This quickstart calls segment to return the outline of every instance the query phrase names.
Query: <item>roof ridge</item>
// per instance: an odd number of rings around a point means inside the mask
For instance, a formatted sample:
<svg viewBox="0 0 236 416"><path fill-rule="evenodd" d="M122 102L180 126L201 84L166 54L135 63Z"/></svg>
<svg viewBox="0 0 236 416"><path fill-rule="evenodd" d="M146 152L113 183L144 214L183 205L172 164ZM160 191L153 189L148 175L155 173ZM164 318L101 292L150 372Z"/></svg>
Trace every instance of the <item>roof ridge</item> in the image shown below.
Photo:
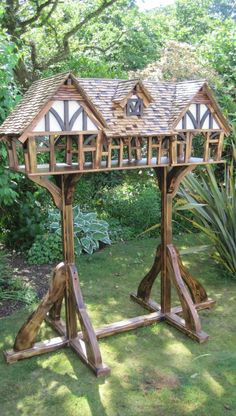
<svg viewBox="0 0 236 416"><path fill-rule="evenodd" d="M53 75L38 79L33 81L31 85L29 86L31 86L36 83L41 82L45 80L55 79L56 78L60 78L60 77L68 75L68 76L72 74L73 75L72 71L67 71L63 72Z"/></svg>

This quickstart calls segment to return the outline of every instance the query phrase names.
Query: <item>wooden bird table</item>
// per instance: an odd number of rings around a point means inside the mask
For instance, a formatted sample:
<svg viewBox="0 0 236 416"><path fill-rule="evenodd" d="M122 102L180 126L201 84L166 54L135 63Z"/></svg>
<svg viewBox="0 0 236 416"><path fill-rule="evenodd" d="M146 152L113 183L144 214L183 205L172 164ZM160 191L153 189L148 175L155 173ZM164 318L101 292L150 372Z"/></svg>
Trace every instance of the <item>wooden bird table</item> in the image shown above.
<svg viewBox="0 0 236 416"><path fill-rule="evenodd" d="M206 341L208 337L202 330L197 310L211 307L214 303L207 295L205 289L185 268L178 252L172 242L172 204L180 183L187 173L199 165L222 162L221 158L224 136L230 134L230 126L221 111L207 83L201 80L172 83L145 82L136 79L128 80L78 79L71 73L57 75L34 82L19 104L0 127L0 138L6 145L10 169L24 174L33 181L48 190L61 214L64 261L55 268L51 285L46 295L18 333L12 350L5 353L6 361L10 363L67 346L73 349L80 358L99 376L108 374L111 370L102 362L98 339L161 321L165 321L200 343ZM157 249L153 265L141 281L136 292L131 294L131 299L144 307L150 313L94 329L84 303L74 256L73 219L72 203L76 184L83 173L89 173L146 168L154 170L161 193L162 211L161 243ZM57 338L36 343L37 333L45 319L58 334ZM161 300L160 305L151 299L151 291L155 280L160 273ZM180 303L179 307L171 307L171 286L175 287ZM65 323L61 318L61 308L65 300ZM79 320L80 332L76 329Z"/></svg>
<svg viewBox="0 0 236 416"><path fill-rule="evenodd" d="M205 290L199 282L187 271L182 262L179 253L172 243L172 202L181 181L196 165L187 165L189 166L161 167L154 168L162 197L162 240L157 249L153 266L140 283L137 292L131 294L131 299L137 302L151 313L107 325L94 330L84 303L74 256L73 217L72 203L75 187L81 176L81 173L56 175L56 184L50 181L49 177L34 175L29 178L44 187L50 192L57 207L61 212L64 259L54 270L51 286L36 310L29 317L18 333L12 350L5 352L6 361L10 364L19 360L55 350L67 346L72 348L84 363L88 365L97 376L110 374L110 368L103 363L98 343L98 339L161 321L165 321L200 343L207 341L208 335L202 331L197 310L211 307L215 303L207 295ZM59 335L55 338L39 342L35 341L41 325L45 319ZM159 305L150 298L152 286L159 273L161 277L161 304ZM181 306L171 308L171 285L174 285L178 294ZM65 300L65 306L66 318L65 323L61 318L61 310L63 299ZM80 324L80 333L77 328L77 316Z"/></svg>

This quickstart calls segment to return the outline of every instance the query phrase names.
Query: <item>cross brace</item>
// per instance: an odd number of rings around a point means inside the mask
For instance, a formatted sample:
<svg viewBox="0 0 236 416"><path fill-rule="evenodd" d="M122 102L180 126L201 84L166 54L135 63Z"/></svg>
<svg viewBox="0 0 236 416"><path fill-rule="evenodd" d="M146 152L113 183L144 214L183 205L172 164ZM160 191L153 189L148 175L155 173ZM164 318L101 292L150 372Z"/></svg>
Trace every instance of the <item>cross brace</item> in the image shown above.
<svg viewBox="0 0 236 416"><path fill-rule="evenodd" d="M56 184L52 184L48 178L34 177L35 182L48 189L52 196L56 205L62 212L64 261L55 268L50 288L38 307L29 317L18 333L12 350L5 352L6 362L12 363L22 359L53 351L66 346L72 348L84 363L98 376L109 375L110 368L103 363L97 339L149 325L155 322L165 321L198 342L202 343L208 339L208 335L202 331L199 317L197 311L203 309L212 307L215 302L208 298L204 288L187 270L184 266L177 250L172 243L172 202L182 178L196 166L180 166L171 168L165 167L155 169L156 174L162 197L162 241L157 250L153 265L150 270L140 282L137 293L131 295L131 299L137 302L150 312L144 315L107 325L97 329L93 328L84 303L80 286L78 273L75 265L74 252L72 203L75 185L80 178L81 174L61 175ZM41 325L45 319L60 336L43 342L35 342L38 333ZM152 287L159 273L161 274L161 304L159 305L150 298ZM180 306L171 308L171 285L175 286L180 302ZM65 300L66 319L65 323L61 318L61 310L63 299ZM81 332L77 331L77 317L80 324Z"/></svg>

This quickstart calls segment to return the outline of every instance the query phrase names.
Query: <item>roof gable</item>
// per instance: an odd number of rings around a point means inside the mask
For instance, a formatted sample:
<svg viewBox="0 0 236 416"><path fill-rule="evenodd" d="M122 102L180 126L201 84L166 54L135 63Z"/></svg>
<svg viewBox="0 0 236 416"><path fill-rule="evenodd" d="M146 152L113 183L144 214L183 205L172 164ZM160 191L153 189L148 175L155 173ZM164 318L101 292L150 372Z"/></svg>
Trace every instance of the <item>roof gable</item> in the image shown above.
<svg viewBox="0 0 236 416"><path fill-rule="evenodd" d="M203 129L201 130L209 129L214 129L219 130L223 129L226 133L230 133L230 127L227 120L222 113L218 104L214 97L214 96L206 81L198 81L178 83L176 86L176 91L173 103L172 116L172 129Z"/></svg>
<svg viewBox="0 0 236 416"><path fill-rule="evenodd" d="M147 106L151 101L152 103L153 99L150 93L141 80L137 79L132 79L134 80L120 81L118 82L116 90L113 98L112 101L117 104L121 105L121 107L124 107L127 102L128 99L134 94L138 96L139 98L143 99L144 105Z"/></svg>
<svg viewBox="0 0 236 416"><path fill-rule="evenodd" d="M43 125L41 121L51 109L55 100L78 100L83 108L92 120L92 123L98 124L102 127L106 126L105 120L80 86L78 80L70 73L64 73L58 75L42 79L34 82L24 96L21 101L7 118L1 126L0 133L2 132L6 135L20 135L19 140L23 143L26 139L28 133L34 131L35 127L38 132L40 130L36 128L39 122Z"/></svg>

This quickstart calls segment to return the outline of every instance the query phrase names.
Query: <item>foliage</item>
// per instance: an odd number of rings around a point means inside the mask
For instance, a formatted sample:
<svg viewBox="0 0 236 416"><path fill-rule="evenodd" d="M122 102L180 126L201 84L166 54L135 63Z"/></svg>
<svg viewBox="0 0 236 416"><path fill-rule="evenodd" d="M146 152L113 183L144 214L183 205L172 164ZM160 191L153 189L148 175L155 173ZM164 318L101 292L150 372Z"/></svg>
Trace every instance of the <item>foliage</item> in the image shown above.
<svg viewBox="0 0 236 416"><path fill-rule="evenodd" d="M216 71L208 64L206 67L206 62L199 58L196 47L185 43L174 40L168 40L162 50L160 60L150 64L142 70L134 73L131 71L130 76L134 76L152 80L169 80L180 81L190 79L206 78L210 81L214 81L216 77Z"/></svg>
<svg viewBox="0 0 236 416"><path fill-rule="evenodd" d="M42 234L37 235L31 247L27 253L27 260L29 264L48 264L53 263L62 259L62 241L60 236L56 234L46 233L48 234L40 235Z"/></svg>
<svg viewBox="0 0 236 416"><path fill-rule="evenodd" d="M111 244L108 231L108 223L105 221L97 219L97 214L93 212L89 213L83 213L80 209L78 205L73 208L74 218L74 232L75 248L77 255L80 255L83 251L89 254L91 254L98 249L100 243L107 244ZM49 229L52 233L56 233L61 235L61 228L60 213L56 210L49 210Z"/></svg>
<svg viewBox="0 0 236 416"><path fill-rule="evenodd" d="M0 86L1 84L0 93L0 100L1 104L0 109L0 123L4 121L9 112L15 105L19 97L18 96L19 91L14 80L14 69L16 66L20 55L17 50L15 44L11 40L9 35L4 32L0 29Z"/></svg>
<svg viewBox="0 0 236 416"><path fill-rule="evenodd" d="M6 0L0 1L0 78L1 82L0 93L1 102L0 123L18 100L20 94L34 79L64 71L71 70L77 75L83 77L105 77L126 78L128 74L152 79L177 80L200 78L206 78L216 86L216 93L225 114L232 120L236 118L235 80L235 32L236 28L234 0L203 0L197 3L193 0L177 0L174 5L160 7L147 11L141 12L133 0L92 0L88 2L73 0L63 2L51 0L27 1L14 0L10 2ZM150 190L145 190L145 185L136 189L134 182L130 181L130 176L123 172L112 172L94 175L83 175L75 200L86 212L95 211L110 224L112 240L132 238L153 224L155 216L155 223L159 223L157 212L160 207L160 201L156 195L156 189L151 185ZM28 249L33 243L37 235L43 235L47 212L52 204L45 190L41 193L21 176L4 169L6 163L6 151L0 142L0 199L1 227L6 243L15 247ZM146 209L150 210L150 214L141 219ZM225 151L229 154L230 137ZM173 227L179 232L178 220ZM121 187L128 190L127 199ZM137 173L136 178L143 179Z"/></svg>
<svg viewBox="0 0 236 416"><path fill-rule="evenodd" d="M36 298L35 292L29 287L18 277L12 277L14 271L10 267L8 263L8 259L6 255L3 251L0 251L0 302L6 300L20 301L25 304L30 304L35 302Z"/></svg>
<svg viewBox="0 0 236 416"><path fill-rule="evenodd" d="M44 226L46 219L46 214L49 197L43 189L35 186L24 178L22 178L13 185L18 191L16 199L11 203L10 208L3 206L1 214L1 224L4 231L3 240L7 247L15 248L18 250L23 251L30 248L35 239L38 234L43 234L44 230Z"/></svg>
<svg viewBox="0 0 236 416"><path fill-rule="evenodd" d="M234 20L229 19L217 27L210 33L208 33L199 50L200 56L207 61L208 65L213 66L220 76L220 81L218 81L217 85L220 101L227 113L226 114L230 117L232 121L236 121L235 87L236 81L236 73L235 69L236 65L236 24Z"/></svg>
<svg viewBox="0 0 236 416"><path fill-rule="evenodd" d="M18 60L15 75L18 81L24 88L44 71L51 67L57 73L61 62L64 66L66 61L76 54L78 58L84 55L94 56L94 51L96 51L96 43L99 31L97 27L93 28L94 22L102 24L101 19L105 19L106 23L112 18L119 21L123 12L129 10L133 7L133 0L92 0L89 2L79 2L76 0L70 0L63 2L51 0L45 1L41 0L36 2L32 1L22 2L18 0L13 1L10 5L8 1L3 0L1 21L3 27L22 53L21 57ZM111 30L103 25L103 30L106 34L108 39L108 49L114 46L114 39Z"/></svg>
<svg viewBox="0 0 236 416"><path fill-rule="evenodd" d="M132 230L133 237L156 223L160 218L160 195L155 184L151 185L150 181L144 185L138 182L138 175L137 178L137 182L128 184L127 182L112 189L104 190L103 201L103 210L110 218L118 220L122 227L124 226Z"/></svg>
<svg viewBox="0 0 236 416"><path fill-rule="evenodd" d="M233 165L232 165L226 178L226 184L218 185L212 168L207 168L207 176L201 172L198 179L192 173L185 178L184 185L181 189L180 194L187 203L184 205L180 205L179 210L193 210L194 214L194 219L192 222L199 230L205 233L214 245L217 252L216 256L218 261L234 276L236 272L236 178L233 172Z"/></svg>

